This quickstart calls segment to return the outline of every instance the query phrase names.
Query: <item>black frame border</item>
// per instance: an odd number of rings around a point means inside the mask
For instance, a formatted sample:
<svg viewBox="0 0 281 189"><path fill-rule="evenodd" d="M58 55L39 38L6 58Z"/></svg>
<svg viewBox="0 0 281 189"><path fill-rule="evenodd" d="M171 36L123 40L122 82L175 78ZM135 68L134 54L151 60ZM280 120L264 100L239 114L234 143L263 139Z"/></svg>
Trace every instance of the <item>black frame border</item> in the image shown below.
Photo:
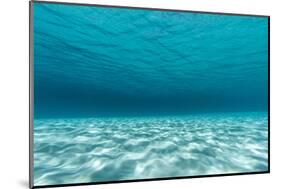
<svg viewBox="0 0 281 189"><path fill-rule="evenodd" d="M172 180L181 179L202 178L219 177L228 176L251 175L266 174L270 173L270 16L266 15L245 14L231 13L216 12L200 11L184 10L174 9L154 8L142 7L111 5L96 4L84 3L62 2L52 1L30 0L29 3L29 188L33 189L38 188L44 188L65 187L74 186L97 185L104 184L127 183L138 182L151 181ZM64 184L44 185L34 186L33 170L34 166L33 140L34 135L33 130L33 120L34 100L33 95L34 91L33 70L34 62L33 58L34 54L33 43L34 42L33 35L33 3L53 4L81 6L88 6L107 8L131 9L140 10L147 10L160 11L173 12L192 13L211 14L218 15L239 16L258 17L262 17L267 18L268 24L268 170L266 171L249 172L233 173L217 174L205 175L183 176L172 177L152 178L141 179L123 180L110 181L96 182L76 183Z"/></svg>

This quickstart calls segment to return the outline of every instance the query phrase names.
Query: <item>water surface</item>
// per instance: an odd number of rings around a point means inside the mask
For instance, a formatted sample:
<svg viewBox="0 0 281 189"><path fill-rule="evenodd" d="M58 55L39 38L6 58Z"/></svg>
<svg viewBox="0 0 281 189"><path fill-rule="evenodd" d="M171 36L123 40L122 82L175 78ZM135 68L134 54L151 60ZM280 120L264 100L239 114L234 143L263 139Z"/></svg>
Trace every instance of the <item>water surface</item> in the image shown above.
<svg viewBox="0 0 281 189"><path fill-rule="evenodd" d="M34 169L35 185L61 184L184 176L205 175L231 173L260 172L268 170L268 19L264 17L237 16L144 10L137 10L39 3L34 2Z"/></svg>

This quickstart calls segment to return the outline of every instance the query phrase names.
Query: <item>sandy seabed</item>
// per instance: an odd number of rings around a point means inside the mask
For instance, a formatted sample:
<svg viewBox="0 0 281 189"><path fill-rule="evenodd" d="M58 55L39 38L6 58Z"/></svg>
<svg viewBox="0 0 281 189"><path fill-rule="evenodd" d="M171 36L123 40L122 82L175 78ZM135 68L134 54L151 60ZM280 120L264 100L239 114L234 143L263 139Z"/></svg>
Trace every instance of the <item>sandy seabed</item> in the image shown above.
<svg viewBox="0 0 281 189"><path fill-rule="evenodd" d="M267 113L242 112L244 113L223 113L201 114L182 116L136 117L101 118L49 119L38 119L34 121L34 169L35 185L61 184L91 182L167 177L233 173L268 171L268 122Z"/></svg>

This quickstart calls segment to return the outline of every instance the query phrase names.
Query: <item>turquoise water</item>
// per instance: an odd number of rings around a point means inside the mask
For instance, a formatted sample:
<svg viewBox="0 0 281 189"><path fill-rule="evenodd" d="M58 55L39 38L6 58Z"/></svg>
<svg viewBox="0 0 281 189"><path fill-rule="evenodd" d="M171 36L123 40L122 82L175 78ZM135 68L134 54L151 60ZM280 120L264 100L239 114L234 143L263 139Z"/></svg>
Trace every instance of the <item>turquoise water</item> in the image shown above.
<svg viewBox="0 0 281 189"><path fill-rule="evenodd" d="M34 2L34 165L35 185L78 183L166 177L266 171L268 167L268 115L268 20L264 17L237 16L140 10L48 4Z"/></svg>

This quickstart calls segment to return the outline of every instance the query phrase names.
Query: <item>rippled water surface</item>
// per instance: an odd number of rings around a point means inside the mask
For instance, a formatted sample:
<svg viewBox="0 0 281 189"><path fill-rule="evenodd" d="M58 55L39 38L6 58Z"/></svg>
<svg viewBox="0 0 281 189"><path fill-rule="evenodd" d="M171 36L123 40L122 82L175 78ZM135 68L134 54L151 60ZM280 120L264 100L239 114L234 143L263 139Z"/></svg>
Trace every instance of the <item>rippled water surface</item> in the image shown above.
<svg viewBox="0 0 281 189"><path fill-rule="evenodd" d="M267 162L267 113L229 113L227 114L209 114L188 116L170 117L114 118L57 119L35 120L35 184L55 184L120 180L181 176L250 172L257 171L266 171L268 167Z"/></svg>
<svg viewBox="0 0 281 189"><path fill-rule="evenodd" d="M34 34L35 58L34 72L35 76L35 117L88 117L100 115L117 116L127 114L145 115L156 114L172 114L192 112L239 111L267 111L268 53L267 43L268 37L267 18L260 17L232 16L208 14L170 12L94 7L39 4L35 8Z"/></svg>
<svg viewBox="0 0 281 189"><path fill-rule="evenodd" d="M34 157L34 185L78 183L183 176L267 171L268 163L268 19L264 17L241 16L165 11L54 4L50 4L34 1Z"/></svg>

